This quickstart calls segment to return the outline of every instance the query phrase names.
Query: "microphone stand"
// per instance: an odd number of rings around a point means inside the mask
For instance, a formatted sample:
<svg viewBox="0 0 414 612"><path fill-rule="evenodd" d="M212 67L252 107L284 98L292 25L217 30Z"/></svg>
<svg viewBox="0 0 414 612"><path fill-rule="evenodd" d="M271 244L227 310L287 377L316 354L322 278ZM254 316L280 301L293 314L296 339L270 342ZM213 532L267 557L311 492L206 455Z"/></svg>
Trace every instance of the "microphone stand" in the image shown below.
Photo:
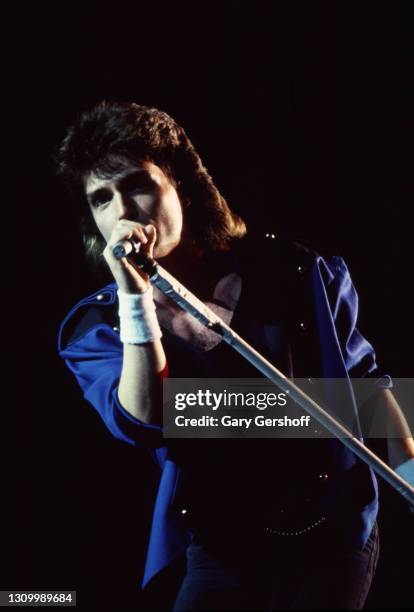
<svg viewBox="0 0 414 612"><path fill-rule="evenodd" d="M139 244L131 242L133 249L131 260L149 276L150 281L163 293L176 302L180 307L193 316L205 326L220 335L226 343L239 353L280 389L286 393L314 418L384 479L410 504L414 506L414 489L373 452L369 449L345 427L321 407L233 330L219 317L201 301L181 284L154 260L139 252ZM119 259L126 256L127 252L122 243L118 243L113 250L115 257Z"/></svg>

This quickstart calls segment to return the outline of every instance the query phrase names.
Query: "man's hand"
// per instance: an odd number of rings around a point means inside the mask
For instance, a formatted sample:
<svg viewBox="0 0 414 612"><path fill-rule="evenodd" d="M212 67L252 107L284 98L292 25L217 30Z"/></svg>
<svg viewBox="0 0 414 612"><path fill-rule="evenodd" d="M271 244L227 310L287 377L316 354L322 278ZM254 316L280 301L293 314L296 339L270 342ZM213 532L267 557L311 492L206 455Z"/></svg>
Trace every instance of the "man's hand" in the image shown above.
<svg viewBox="0 0 414 612"><path fill-rule="evenodd" d="M103 252L106 261L120 290L126 293L144 293L148 287L149 283L148 275L140 269L132 264L126 257L119 260L115 258L112 251L114 247L118 242L131 239L141 243L140 251L152 258L157 235L156 228L152 225L143 226L132 221L121 219L117 223Z"/></svg>

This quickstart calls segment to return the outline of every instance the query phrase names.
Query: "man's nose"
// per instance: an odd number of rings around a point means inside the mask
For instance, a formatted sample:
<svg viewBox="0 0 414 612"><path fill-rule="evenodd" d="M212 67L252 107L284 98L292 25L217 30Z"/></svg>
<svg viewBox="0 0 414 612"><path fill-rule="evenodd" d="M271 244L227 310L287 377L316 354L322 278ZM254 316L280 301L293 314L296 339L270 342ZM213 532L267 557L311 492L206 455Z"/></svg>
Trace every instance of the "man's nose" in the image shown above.
<svg viewBox="0 0 414 612"><path fill-rule="evenodd" d="M139 216L139 211L137 206L133 199L128 194L118 193L115 195L118 217L120 219L137 220Z"/></svg>

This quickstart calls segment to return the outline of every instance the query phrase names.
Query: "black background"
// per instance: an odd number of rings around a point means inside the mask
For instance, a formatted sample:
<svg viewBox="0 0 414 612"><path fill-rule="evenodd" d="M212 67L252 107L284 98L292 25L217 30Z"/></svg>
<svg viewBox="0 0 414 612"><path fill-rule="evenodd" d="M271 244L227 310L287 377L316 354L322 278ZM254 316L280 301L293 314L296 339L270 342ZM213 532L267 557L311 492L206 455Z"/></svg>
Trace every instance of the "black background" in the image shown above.
<svg viewBox="0 0 414 612"><path fill-rule="evenodd" d="M409 179L409 78L412 71L408 3L258 2L208 2L87 4L81 8L66 3L32 8L15 6L3 23L12 35L5 57L10 110L4 113L2 130L12 129L12 195L8 212L9 263L4 265L6 315L3 333L9 332L4 414L18 417L17 437L3 458L4 474L10 477L3 524L6 554L1 589L77 589L79 604L85 608L134 609L143 604L138 592L154 496L156 472L143 452L137 452L110 437L90 406L83 402L78 387L56 355L56 338L59 322L76 301L97 287L86 270L77 225L79 212L54 179L51 152L76 114L102 99L132 100L164 109L182 123L223 194L254 230L279 232L280 227L295 237L345 257L360 295L360 328L376 348L379 363L394 377L412 377L412 233L410 214L413 199ZM380 526L383 552L368 604L369 608L396 609L413 604L409 574L414 519L396 493L381 482Z"/></svg>

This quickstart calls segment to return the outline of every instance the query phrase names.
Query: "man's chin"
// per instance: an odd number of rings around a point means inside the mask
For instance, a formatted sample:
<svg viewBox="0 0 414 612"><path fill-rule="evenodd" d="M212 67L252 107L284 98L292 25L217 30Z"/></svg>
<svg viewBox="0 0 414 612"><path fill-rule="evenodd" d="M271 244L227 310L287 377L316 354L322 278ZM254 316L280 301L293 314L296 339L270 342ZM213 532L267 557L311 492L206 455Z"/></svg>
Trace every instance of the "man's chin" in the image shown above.
<svg viewBox="0 0 414 612"><path fill-rule="evenodd" d="M158 243L156 242L154 246L153 253L154 260L155 259L160 259L160 260L167 257L172 254L173 251L175 250L179 243Z"/></svg>

